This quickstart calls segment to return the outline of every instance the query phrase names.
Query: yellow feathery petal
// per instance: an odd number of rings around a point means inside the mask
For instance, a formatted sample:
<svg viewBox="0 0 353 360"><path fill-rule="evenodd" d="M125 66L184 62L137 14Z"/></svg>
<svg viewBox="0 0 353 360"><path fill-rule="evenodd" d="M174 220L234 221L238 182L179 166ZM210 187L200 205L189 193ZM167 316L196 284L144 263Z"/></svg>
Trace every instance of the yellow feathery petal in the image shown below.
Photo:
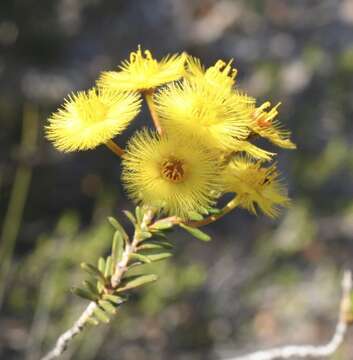
<svg viewBox="0 0 353 360"><path fill-rule="evenodd" d="M63 106L50 116L49 123L46 127L46 137L51 140L56 148L62 151L67 152L92 149L101 144L105 143L123 131L138 113L140 109L140 99L137 93L124 93L102 89L98 90L94 88L86 92L82 91L68 96Z"/></svg>
<svg viewBox="0 0 353 360"><path fill-rule="evenodd" d="M183 76L185 72L184 64L186 57L184 53L180 55L176 54L169 56L167 56L160 61L155 60L149 50L142 51L140 45L137 51L130 54L130 60L123 61L121 66L119 67L120 71L113 71L103 72L98 82L99 87L108 88L116 90L121 90L144 91L155 88L165 83L177 80Z"/></svg>
<svg viewBox="0 0 353 360"><path fill-rule="evenodd" d="M203 82L192 81L190 82L185 80L180 83L173 83L161 89L154 97L157 112L159 116L162 128L168 133L175 133L182 137L186 132L192 136L200 136L206 139L214 148L227 151L231 151L235 146L236 140L244 140L249 134L249 122L254 108L252 99L240 93L231 93L208 85Z"/></svg>
<svg viewBox="0 0 353 360"><path fill-rule="evenodd" d="M237 70L231 67L233 60L231 60L227 63L219 59L214 65L210 67L205 70L201 63L199 59L194 57L188 56L186 66L187 64L187 76L190 81L196 80L205 82L212 86L218 87L223 89L223 90L227 89L230 91L235 83L235 79L237 74Z"/></svg>
<svg viewBox="0 0 353 360"><path fill-rule="evenodd" d="M270 217L275 217L279 215L279 206L288 206L289 202L284 185L279 180L279 174L274 163L269 167L262 167L262 161L253 161L247 157L240 157L231 160L224 172L223 177L225 192L232 192L236 193L241 206L245 208L256 215L256 205L263 212Z"/></svg>
<svg viewBox="0 0 353 360"><path fill-rule="evenodd" d="M262 137L267 139L276 145L283 148L291 149L295 149L296 145L290 140L290 132L284 129L283 129L282 125L274 118L278 115L278 110L277 110L280 105L280 102L269 111L266 110L270 108L271 103L267 101L260 106L255 109L253 115L253 120L251 123L251 129L256 133Z"/></svg>
<svg viewBox="0 0 353 360"><path fill-rule="evenodd" d="M145 130L137 133L129 141L122 162L123 169L122 180L129 195L135 202L149 205L157 208L170 215L175 215L187 220L189 212L194 211L199 212L213 205L216 197L220 194L219 174L221 167L218 154L208 148L199 140L188 141L187 138L160 136Z"/></svg>
<svg viewBox="0 0 353 360"><path fill-rule="evenodd" d="M242 152L244 152L249 155L255 159L259 160L270 161L275 154L276 156L276 153L270 152L259 147L249 142L250 141L242 140L244 141L239 141L234 144L234 148L233 153Z"/></svg>
<svg viewBox="0 0 353 360"><path fill-rule="evenodd" d="M205 69L201 62L202 61L198 58L188 55L186 61L186 69L187 71L185 75L188 77L191 76L199 77L203 77L205 73Z"/></svg>

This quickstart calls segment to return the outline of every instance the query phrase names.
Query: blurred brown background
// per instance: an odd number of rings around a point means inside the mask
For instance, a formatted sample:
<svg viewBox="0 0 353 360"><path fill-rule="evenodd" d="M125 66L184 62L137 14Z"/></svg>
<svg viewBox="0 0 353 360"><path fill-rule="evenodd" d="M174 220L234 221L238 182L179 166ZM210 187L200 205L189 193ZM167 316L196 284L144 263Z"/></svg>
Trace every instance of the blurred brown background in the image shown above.
<svg viewBox="0 0 353 360"><path fill-rule="evenodd" d="M101 71L113 68L140 44L158 57L185 50L210 66L217 60L234 58L238 73L238 86L262 101L282 102L280 119L292 132L298 151L279 151L279 165L289 186L292 205L276 222L239 210L206 229L215 239L207 244L188 238L182 233L175 234L176 256L169 262L155 265L162 279L134 296L111 325L92 328L76 340L63 359L119 359L124 360L193 359L215 359L261 348L287 343L319 343L327 341L334 329L340 293L340 278L343 267L352 267L353 251L353 121L353 0L243 0L126 0L1 0L0 9L0 291L0 358L5 360L20 359L33 360L50 347L58 334L73 322L85 304L70 294L69 288L81 281L80 261L92 261L109 250L112 231L106 220L106 215L120 216L121 209L133 207L126 198L119 183L119 162L105 148L67 155L57 152L43 137L43 127L47 117L70 91L91 87ZM352 334L334 359L350 360L353 356ZM146 120L145 110L139 120L141 126Z"/></svg>

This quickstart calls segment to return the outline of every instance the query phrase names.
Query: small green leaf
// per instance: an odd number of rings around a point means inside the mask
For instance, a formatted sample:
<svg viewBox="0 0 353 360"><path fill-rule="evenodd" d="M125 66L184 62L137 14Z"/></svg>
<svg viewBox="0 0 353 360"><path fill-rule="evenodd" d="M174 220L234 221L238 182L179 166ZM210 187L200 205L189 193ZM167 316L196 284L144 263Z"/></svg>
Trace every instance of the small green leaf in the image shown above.
<svg viewBox="0 0 353 360"><path fill-rule="evenodd" d="M125 301L125 299L124 298L117 295L107 294L103 294L102 298L105 300L109 301L117 305L119 305Z"/></svg>
<svg viewBox="0 0 353 360"><path fill-rule="evenodd" d="M105 279L102 273L94 266L90 264L86 263L82 262L84 263L81 263L81 268L87 272L91 275L98 280L103 281L101 282L105 283Z"/></svg>
<svg viewBox="0 0 353 360"><path fill-rule="evenodd" d="M173 249L174 246L169 242L164 240L158 240L155 242L161 245L165 248L168 249Z"/></svg>
<svg viewBox="0 0 353 360"><path fill-rule="evenodd" d="M105 259L102 257L101 256L98 260L98 270L103 273L105 269Z"/></svg>
<svg viewBox="0 0 353 360"><path fill-rule="evenodd" d="M87 320L88 323L92 325L97 326L99 323L99 321L93 317L89 317Z"/></svg>
<svg viewBox="0 0 353 360"><path fill-rule="evenodd" d="M158 277L154 274L150 274L148 275L142 275L132 276L125 278L122 282L122 286L115 291L120 292L121 292L136 288L149 283L152 282L156 281Z"/></svg>
<svg viewBox="0 0 353 360"><path fill-rule="evenodd" d="M99 320L105 323L109 323L110 321L109 317L107 315L104 310L103 311L100 307L96 307L94 310L94 313L95 315L98 319Z"/></svg>
<svg viewBox="0 0 353 360"><path fill-rule="evenodd" d="M112 275L112 257L110 256L108 256L106 262L104 273L104 277L107 278L107 277Z"/></svg>
<svg viewBox="0 0 353 360"><path fill-rule="evenodd" d="M105 285L98 281L97 284L97 288L100 294L101 293L104 291L105 288Z"/></svg>
<svg viewBox="0 0 353 360"><path fill-rule="evenodd" d="M140 235L142 239L141 241L146 240L144 239L148 239L152 237L152 234L149 232L145 231L141 231L140 234Z"/></svg>
<svg viewBox="0 0 353 360"><path fill-rule="evenodd" d="M166 239L167 239L167 237L165 233L166 232L160 231L153 231L153 237L161 238ZM163 230L166 231L168 230Z"/></svg>
<svg viewBox="0 0 353 360"><path fill-rule="evenodd" d="M166 230L170 229L174 226L173 222L172 222L168 220L159 220L152 224L150 227L151 230Z"/></svg>
<svg viewBox="0 0 353 360"><path fill-rule="evenodd" d="M141 224L143 219L143 217L144 215L142 210L138 205L135 209L135 213L136 219L138 224Z"/></svg>
<svg viewBox="0 0 353 360"><path fill-rule="evenodd" d="M169 249L173 248L172 244L168 243L170 242L163 241L159 241L153 240L155 241L146 241L141 244L138 248L139 250L156 249Z"/></svg>
<svg viewBox="0 0 353 360"><path fill-rule="evenodd" d="M101 308L105 311L112 314L116 314L116 309L109 301L99 300L98 303Z"/></svg>
<svg viewBox="0 0 353 360"><path fill-rule="evenodd" d="M182 223L181 223L178 225L187 231L193 236L198 239L204 241L210 241L211 239L211 237L207 234L196 228L188 226Z"/></svg>
<svg viewBox="0 0 353 360"><path fill-rule="evenodd" d="M86 280L84 280L83 283L87 288L89 292L90 292L98 296L99 294L99 290L98 292L97 286L90 281Z"/></svg>
<svg viewBox="0 0 353 360"><path fill-rule="evenodd" d="M79 288L72 288L71 291L76 295L87 300L94 301L98 300L98 296L89 291L85 289Z"/></svg>
<svg viewBox="0 0 353 360"><path fill-rule="evenodd" d="M129 211L125 210L123 212L125 215L130 221L134 226L135 228L137 224L137 223L135 218L133 214Z"/></svg>
<svg viewBox="0 0 353 360"><path fill-rule="evenodd" d="M197 221L199 221L203 219L203 216L200 214L196 212L192 211L190 211L189 213L188 211L188 216L190 220Z"/></svg>
<svg viewBox="0 0 353 360"><path fill-rule="evenodd" d="M201 213L205 215L207 215L209 212L209 208L202 207L198 207L198 208L200 212Z"/></svg>
<svg viewBox="0 0 353 360"><path fill-rule="evenodd" d="M113 238L112 247L112 262L114 268L118 262L120 261L123 253L124 241L120 232L118 231L116 231Z"/></svg>
<svg viewBox="0 0 353 360"><path fill-rule="evenodd" d="M132 260L136 260L140 261L144 263L151 263L151 260L147 257L138 253L134 253L130 255L130 259Z"/></svg>
<svg viewBox="0 0 353 360"><path fill-rule="evenodd" d="M216 208L211 208L208 210L209 214L213 214L214 215L218 214L223 210Z"/></svg>
<svg viewBox="0 0 353 360"><path fill-rule="evenodd" d="M111 224L116 230L120 232L124 240L127 242L129 238L127 234L122 226L116 219L112 217L108 217L108 219Z"/></svg>
<svg viewBox="0 0 353 360"><path fill-rule="evenodd" d="M142 255L146 256L150 261L154 262L158 261L163 260L172 256L173 256L173 253L169 251L164 249L158 250L159 249L156 249L152 250L146 250L142 251Z"/></svg>
<svg viewBox="0 0 353 360"><path fill-rule="evenodd" d="M128 272L133 269L139 266L141 266L145 264L146 263L144 263L140 261L136 262L135 262L128 265L128 267L127 272Z"/></svg>

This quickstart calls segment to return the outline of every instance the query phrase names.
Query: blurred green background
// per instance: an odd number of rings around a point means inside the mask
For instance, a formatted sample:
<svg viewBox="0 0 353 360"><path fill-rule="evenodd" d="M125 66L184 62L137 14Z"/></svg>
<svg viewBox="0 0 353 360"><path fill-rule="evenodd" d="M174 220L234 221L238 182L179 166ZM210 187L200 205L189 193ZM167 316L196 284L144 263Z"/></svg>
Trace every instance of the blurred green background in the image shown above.
<svg viewBox="0 0 353 360"><path fill-rule="evenodd" d="M238 86L262 101L282 102L280 119L292 132L298 151L279 151L279 165L288 184L292 205L277 221L270 221L263 216L255 217L241 210L206 228L215 240L206 244L178 233L174 235L176 254L172 260L155 265L162 278L158 282L134 294L111 325L92 328L76 340L62 359L117 359L121 360L196 359L214 359L285 343L320 343L328 340L335 326L340 295L340 278L343 267L352 267L353 251L353 61L353 0L243 0L129 0L1 0L0 9L0 316L0 358L35 360L52 345L58 334L69 326L86 304L69 293L70 287L79 284L83 276L79 268L80 261L93 261L109 250L112 231L106 220L107 215L121 216L121 209L132 208L121 188L119 161L103 147L93 151L67 155L57 152L43 136L43 127L47 117L70 91L91 87L101 71L113 68L140 44L158 56L185 50L210 66L218 59L234 58L238 73ZM344 360L353 358L352 335L334 358ZM139 120L139 126L145 122L147 113L145 108Z"/></svg>

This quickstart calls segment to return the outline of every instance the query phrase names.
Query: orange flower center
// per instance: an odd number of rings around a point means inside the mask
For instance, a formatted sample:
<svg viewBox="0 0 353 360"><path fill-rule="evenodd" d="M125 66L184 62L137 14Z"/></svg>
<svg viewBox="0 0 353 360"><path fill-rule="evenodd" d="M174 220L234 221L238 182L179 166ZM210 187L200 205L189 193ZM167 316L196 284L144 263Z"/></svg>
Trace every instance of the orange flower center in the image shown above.
<svg viewBox="0 0 353 360"><path fill-rule="evenodd" d="M261 128L266 128L271 126L271 121L266 118L266 116L260 116L256 121L258 126L263 127Z"/></svg>
<svg viewBox="0 0 353 360"><path fill-rule="evenodd" d="M170 159L163 162L161 172L162 176L167 180L174 183L179 183L183 181L185 176L185 174L184 165L182 161L175 159Z"/></svg>

